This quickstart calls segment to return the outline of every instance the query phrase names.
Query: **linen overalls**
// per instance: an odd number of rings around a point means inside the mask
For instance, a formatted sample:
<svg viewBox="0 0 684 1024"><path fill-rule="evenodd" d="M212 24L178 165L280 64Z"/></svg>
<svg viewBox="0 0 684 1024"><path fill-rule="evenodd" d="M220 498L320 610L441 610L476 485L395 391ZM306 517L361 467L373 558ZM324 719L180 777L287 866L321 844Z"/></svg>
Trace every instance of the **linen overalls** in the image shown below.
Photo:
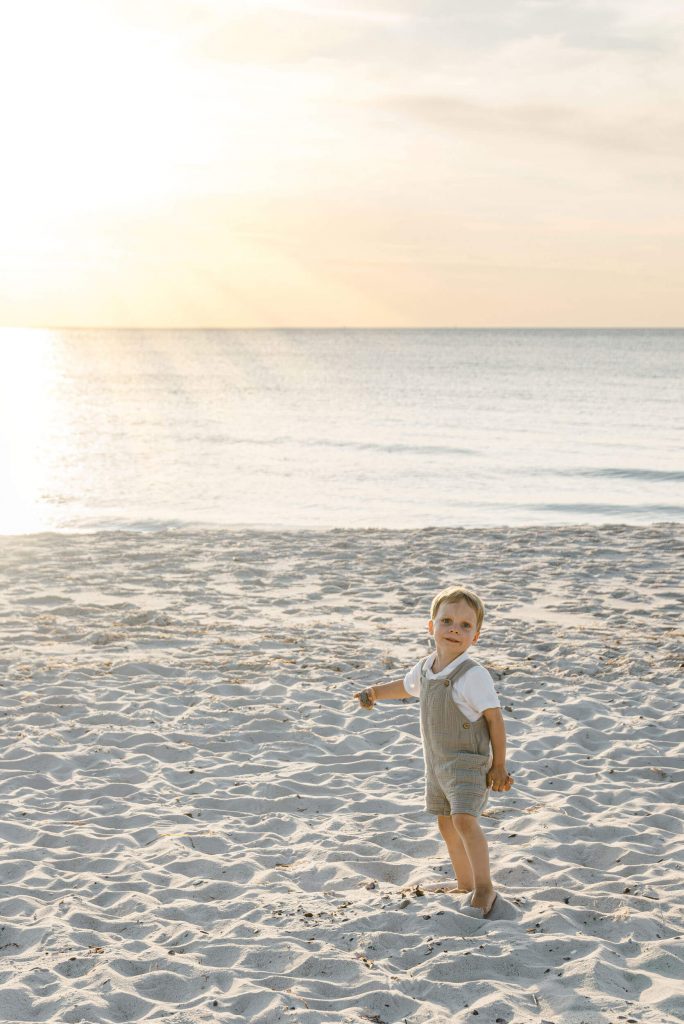
<svg viewBox="0 0 684 1024"><path fill-rule="evenodd" d="M451 687L467 670L477 664L472 658L461 662L448 677L427 679L426 658L421 665L420 698L420 719L425 765L425 806L428 813L439 815L467 813L477 817L485 808L489 792L486 783L486 775L491 763L491 752L489 732L484 716L476 722L470 722L454 702Z"/></svg>

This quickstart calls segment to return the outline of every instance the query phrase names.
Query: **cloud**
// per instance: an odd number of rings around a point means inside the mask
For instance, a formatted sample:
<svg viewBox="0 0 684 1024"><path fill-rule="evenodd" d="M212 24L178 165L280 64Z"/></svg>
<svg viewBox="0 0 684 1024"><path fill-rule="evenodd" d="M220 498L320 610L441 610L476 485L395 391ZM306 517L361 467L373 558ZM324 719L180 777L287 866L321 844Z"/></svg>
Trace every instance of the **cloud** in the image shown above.
<svg viewBox="0 0 684 1024"><path fill-rule="evenodd" d="M551 145L561 143L586 147L592 150L684 159L684 112L659 111L657 115L628 115L617 120L614 114L548 104L542 102L529 104L485 104L451 95L398 95L377 101L377 106L400 116L413 119L425 125L433 125L456 138L463 135L508 137L521 136Z"/></svg>
<svg viewBox="0 0 684 1024"><path fill-rule="evenodd" d="M490 51L503 44L534 38L559 40L564 47L599 52L628 52L648 54L673 54L681 52L684 32L684 10L678 0L652 0L647 5L641 0L481 0L394 0L367 4L359 0L289 0L234 0L228 3L217 0L170 0L171 6L147 3L171 24L174 17L182 19L185 29L194 28L194 43L206 57L270 63L331 57L372 62L380 66L401 58L405 72L428 69L463 52Z"/></svg>
<svg viewBox="0 0 684 1024"><path fill-rule="evenodd" d="M556 316L593 318L573 294L576 280L584 281L588 308L604 309L604 321L680 318L682 159L684 155L684 4L679 0L316 0L98 0L64 0L51 22L59 32L34 34L47 21L22 12L31 55L48 84L16 90L17 134L30 124L36 150L16 170L6 196L0 257L15 275L10 292L26 296L20 315L29 319L41 288L81 301L91 265L102 302L131 288L150 322L165 322L168 296L191 286L201 309L213 302L215 322L237 322L221 293L231 287L243 296L245 324L272 306L273 322L336 322L358 294L364 302L352 317L378 323L450 320L455 288L476 322L486 322L488 303L502 301L500 317L525 322L538 300L540 275L555 272ZM8 36L4 52L17 55L7 78L30 86L32 66ZM44 145L51 132L71 142L45 164ZM54 282L43 264L47 245L55 260ZM31 11L52 10L47 0L25 0ZM216 267L216 296L204 292ZM392 312L404 296L413 296L402 314ZM605 284L611 303L595 298ZM662 284L639 292L646 280ZM299 297L291 308L290 284Z"/></svg>

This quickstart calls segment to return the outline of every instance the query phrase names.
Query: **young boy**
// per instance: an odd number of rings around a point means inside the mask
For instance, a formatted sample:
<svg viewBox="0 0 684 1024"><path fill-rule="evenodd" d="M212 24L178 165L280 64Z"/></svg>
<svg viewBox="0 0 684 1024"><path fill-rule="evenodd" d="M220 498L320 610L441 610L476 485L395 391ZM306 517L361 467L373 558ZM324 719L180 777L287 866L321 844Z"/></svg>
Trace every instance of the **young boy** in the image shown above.
<svg viewBox="0 0 684 1024"><path fill-rule="evenodd" d="M425 762L425 791L426 811L435 815L453 866L459 892L472 892L470 903L487 918L497 897L491 882L487 841L477 819L486 806L489 789L507 792L514 782L505 767L506 735L499 701L491 677L485 668L468 656L468 649L477 642L484 615L484 605L477 595L464 587L452 586L441 591L433 598L428 630L435 642L435 651L412 668L402 680L376 685L355 694L361 705L370 710L378 700L419 697L421 705L421 732Z"/></svg>

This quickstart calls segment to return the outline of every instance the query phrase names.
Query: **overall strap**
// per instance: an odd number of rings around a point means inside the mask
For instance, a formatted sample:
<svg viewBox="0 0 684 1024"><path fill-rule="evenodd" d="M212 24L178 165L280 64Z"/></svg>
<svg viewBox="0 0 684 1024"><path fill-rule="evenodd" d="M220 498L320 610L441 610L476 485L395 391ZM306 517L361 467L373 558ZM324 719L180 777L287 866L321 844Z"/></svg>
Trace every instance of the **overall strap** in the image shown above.
<svg viewBox="0 0 684 1024"><path fill-rule="evenodd" d="M453 684L455 682L471 668L476 666L478 663L472 659L467 659L460 663L456 668L444 681Z"/></svg>
<svg viewBox="0 0 684 1024"><path fill-rule="evenodd" d="M421 681L426 677L426 663L431 656L429 653L420 663L420 669Z"/></svg>

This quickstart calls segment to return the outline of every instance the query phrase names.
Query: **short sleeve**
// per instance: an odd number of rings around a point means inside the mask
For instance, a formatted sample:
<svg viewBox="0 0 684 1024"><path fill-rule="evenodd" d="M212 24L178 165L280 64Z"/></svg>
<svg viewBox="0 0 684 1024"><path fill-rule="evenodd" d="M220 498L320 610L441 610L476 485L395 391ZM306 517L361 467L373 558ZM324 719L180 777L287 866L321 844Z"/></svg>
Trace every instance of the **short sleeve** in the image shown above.
<svg viewBox="0 0 684 1024"><path fill-rule="evenodd" d="M404 678L404 687L408 693L416 697L420 697L420 684L422 660L412 667L406 674Z"/></svg>
<svg viewBox="0 0 684 1024"><path fill-rule="evenodd" d="M478 664L465 673L461 680L457 695L479 715L487 709L501 706L491 675L484 666Z"/></svg>

